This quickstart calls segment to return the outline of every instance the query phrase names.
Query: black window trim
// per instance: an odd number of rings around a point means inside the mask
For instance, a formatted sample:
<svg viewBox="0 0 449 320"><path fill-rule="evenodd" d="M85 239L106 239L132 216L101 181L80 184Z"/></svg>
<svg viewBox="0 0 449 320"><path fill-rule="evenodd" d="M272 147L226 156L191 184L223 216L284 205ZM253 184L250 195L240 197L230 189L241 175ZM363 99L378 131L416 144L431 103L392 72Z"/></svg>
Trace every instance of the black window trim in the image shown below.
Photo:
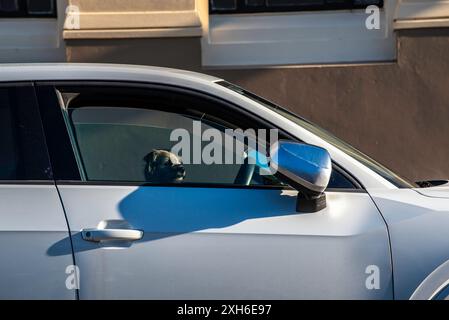
<svg viewBox="0 0 449 320"><path fill-rule="evenodd" d="M48 19L52 19L57 18L57 13L58 7L57 0L48 0L52 2L53 12L51 13L29 13L28 10L28 1L26 0L18 0L19 10L14 12L10 12L0 11L0 18L27 18Z"/></svg>
<svg viewBox="0 0 449 320"><path fill-rule="evenodd" d="M339 3L335 2L328 3L328 1L324 1L324 3L309 3L273 6L268 5L266 2L262 5L248 5L245 0L236 0L236 7L231 9L219 8L214 8L213 4L213 0L209 0L209 14L243 14L266 13L298 12L311 11L348 10L362 10L366 8L370 5L375 5L380 8L384 8L384 0L378 0L377 3L367 4L357 4L355 0L342 0Z"/></svg>
<svg viewBox="0 0 449 320"><path fill-rule="evenodd" d="M40 185L50 185L54 186L55 185L55 181L53 180L0 180L0 186L6 185L10 186L15 185L27 185L31 186Z"/></svg>
<svg viewBox="0 0 449 320"><path fill-rule="evenodd" d="M268 127L276 128L287 137L295 141L302 142L297 138L272 123L249 111L244 109L233 103L220 97L194 89L175 85L150 82L111 80L60 80L50 81L47 80L43 81L35 81L34 83L40 106L42 119L45 131L54 126L43 117L42 109L49 109L53 107L48 104L41 106L41 98L49 99L50 97L43 97L44 93L40 92L39 88L52 89L53 93L60 110L60 106L57 96L58 87L91 87L95 86L128 88L137 89L148 89L171 90L180 93L188 94L203 99L214 101L245 115L245 118L254 120ZM65 126L65 132L67 136L64 143L66 148L70 147L71 153L71 160L72 166L75 164L78 175L76 179L64 177L60 178L58 172L54 170L54 176L56 184L65 185L110 185L131 186L174 187L217 188L263 189L281 189L294 190L289 186L274 186L252 185L251 186L214 183L185 183L177 185L169 184L159 184L140 182L89 181L82 181L76 161L72 145L68 136L67 128ZM343 167L332 159L333 169L335 169L352 183L356 187L352 189L328 188L325 192L345 192L366 193L366 189L361 182ZM62 151L58 148L53 150L50 143L47 141L48 148L51 160L57 162L60 160L54 153ZM64 122L62 112L60 112L60 120ZM69 142L70 146L66 146L67 142Z"/></svg>
<svg viewBox="0 0 449 320"><path fill-rule="evenodd" d="M37 120L42 132L43 144L44 152L46 155L46 160L50 169L49 176L47 179L37 179L7 180L0 180L0 185L55 185L55 182L53 178L52 167L49 155L49 151L46 143L45 130L44 130L40 112L39 103L38 98L37 100L36 92L33 81L25 80L21 81L0 81L0 88L13 88L11 87L20 88L28 88L32 89L34 94L36 104L33 106L38 114L38 118Z"/></svg>

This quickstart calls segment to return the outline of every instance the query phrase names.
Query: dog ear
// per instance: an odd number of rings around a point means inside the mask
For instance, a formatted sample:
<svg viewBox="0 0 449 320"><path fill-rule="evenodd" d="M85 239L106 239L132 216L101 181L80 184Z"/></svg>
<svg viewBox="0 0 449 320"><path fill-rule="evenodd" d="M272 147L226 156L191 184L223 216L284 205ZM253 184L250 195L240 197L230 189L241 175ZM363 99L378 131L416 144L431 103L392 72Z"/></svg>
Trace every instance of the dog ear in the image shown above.
<svg viewBox="0 0 449 320"><path fill-rule="evenodd" d="M146 172L147 170L150 174L153 169L153 165L155 162L159 153L159 151L155 149L154 149L144 157L143 160L146 161L147 165Z"/></svg>
<svg viewBox="0 0 449 320"><path fill-rule="evenodd" d="M151 152L144 156L143 160L147 162L154 162L156 159L159 153L159 150L153 149Z"/></svg>

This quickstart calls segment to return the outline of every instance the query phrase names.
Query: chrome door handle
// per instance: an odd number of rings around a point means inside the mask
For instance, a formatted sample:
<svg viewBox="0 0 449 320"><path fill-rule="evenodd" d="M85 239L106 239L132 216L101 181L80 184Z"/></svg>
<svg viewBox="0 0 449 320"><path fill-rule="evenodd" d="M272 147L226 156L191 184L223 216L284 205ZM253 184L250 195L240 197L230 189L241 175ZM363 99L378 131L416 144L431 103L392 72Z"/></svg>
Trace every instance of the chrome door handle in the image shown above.
<svg viewBox="0 0 449 320"><path fill-rule="evenodd" d="M82 238L87 241L96 242L112 240L125 241L133 241L140 240L143 236L144 232L140 230L128 229L102 229L92 228L90 229L85 229L81 230Z"/></svg>

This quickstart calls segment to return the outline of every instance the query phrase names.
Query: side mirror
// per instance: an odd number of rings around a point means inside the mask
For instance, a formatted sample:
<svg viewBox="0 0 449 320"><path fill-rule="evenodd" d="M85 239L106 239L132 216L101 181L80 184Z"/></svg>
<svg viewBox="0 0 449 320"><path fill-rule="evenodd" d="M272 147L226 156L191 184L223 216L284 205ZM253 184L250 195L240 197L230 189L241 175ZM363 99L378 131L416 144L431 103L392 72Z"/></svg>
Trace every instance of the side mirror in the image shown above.
<svg viewBox="0 0 449 320"><path fill-rule="evenodd" d="M270 165L271 169L279 178L298 190L297 209L298 212L316 212L326 207L326 200L324 192L329 182L332 170L332 164L330 156L326 149L316 146L285 140L281 140L271 146L270 153Z"/></svg>

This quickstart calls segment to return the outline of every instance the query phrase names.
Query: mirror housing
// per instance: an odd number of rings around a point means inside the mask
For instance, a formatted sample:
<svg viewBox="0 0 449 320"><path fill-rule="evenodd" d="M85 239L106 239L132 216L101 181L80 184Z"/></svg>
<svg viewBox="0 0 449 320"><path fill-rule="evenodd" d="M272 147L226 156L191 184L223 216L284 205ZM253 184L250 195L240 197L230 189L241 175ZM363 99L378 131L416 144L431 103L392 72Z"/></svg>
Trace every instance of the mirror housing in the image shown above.
<svg viewBox="0 0 449 320"><path fill-rule="evenodd" d="M326 207L326 200L324 192L329 182L332 170L332 163L330 155L326 149L316 146L285 140L280 140L270 147L270 168L279 178L298 190L297 212L316 212Z"/></svg>

